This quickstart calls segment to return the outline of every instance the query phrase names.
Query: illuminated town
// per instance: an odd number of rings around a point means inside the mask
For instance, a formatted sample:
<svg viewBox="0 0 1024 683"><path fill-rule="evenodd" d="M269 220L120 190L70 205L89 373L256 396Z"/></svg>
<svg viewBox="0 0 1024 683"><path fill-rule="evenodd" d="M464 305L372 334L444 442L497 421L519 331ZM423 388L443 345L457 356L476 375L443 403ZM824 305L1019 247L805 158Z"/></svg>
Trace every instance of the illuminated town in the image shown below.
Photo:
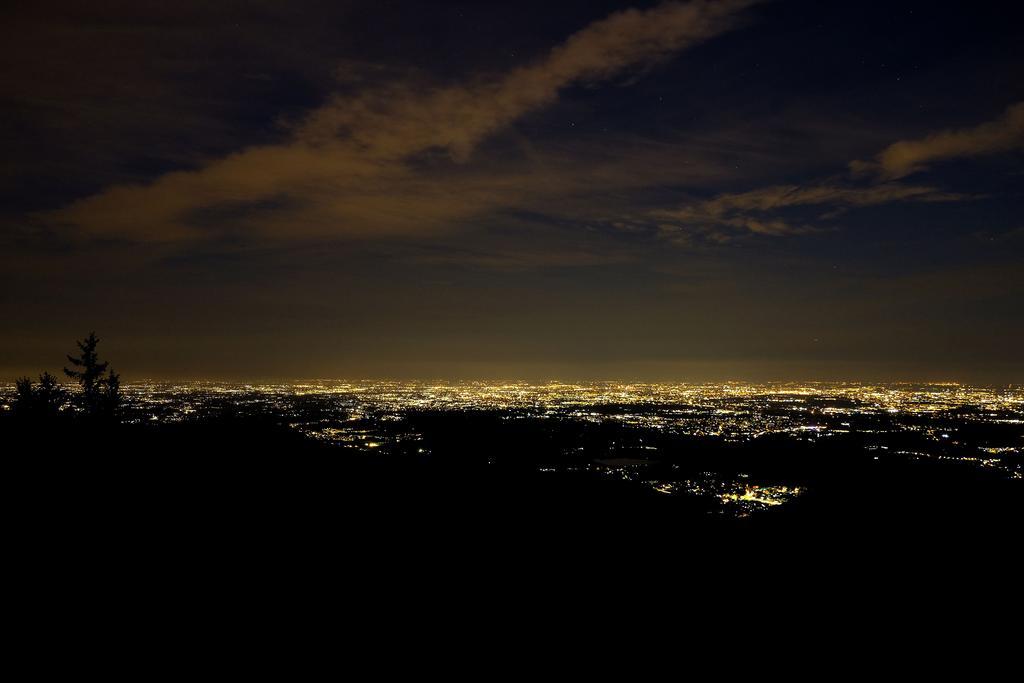
<svg viewBox="0 0 1024 683"><path fill-rule="evenodd" d="M503 430L535 430L503 458L517 459L540 475L583 473L646 489L661 496L698 498L722 513L742 517L783 505L814 489L797 479L717 467L713 456L700 472L688 466L693 454L769 445L774 448L810 447L827 459L831 444L854 447L875 462L931 462L941 466L978 468L1004 480L1021 480L1024 472L1024 387L985 388L951 384L683 384L587 383L580 384L355 382L309 381L290 384L136 383L126 386L125 422L137 424L185 423L227 415L269 418L288 429L332 448L339 456L432 459L437 448L429 426L439 419L475 420L486 426L444 427L443 433L462 437L473 450L495 463L489 436ZM10 410L12 393L3 393L3 410Z"/></svg>

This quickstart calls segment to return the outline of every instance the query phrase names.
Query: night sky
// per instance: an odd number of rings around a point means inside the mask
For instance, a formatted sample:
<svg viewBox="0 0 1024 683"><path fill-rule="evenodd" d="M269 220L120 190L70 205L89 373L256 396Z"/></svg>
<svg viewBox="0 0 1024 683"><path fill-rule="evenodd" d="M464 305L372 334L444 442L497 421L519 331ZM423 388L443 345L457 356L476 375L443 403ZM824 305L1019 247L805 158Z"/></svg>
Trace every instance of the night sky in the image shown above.
<svg viewBox="0 0 1024 683"><path fill-rule="evenodd" d="M412 1L96 2L7 3L0 27L0 279L0 379L59 368L76 339L95 329L103 352L126 378L294 379L313 378L744 380L953 380L984 383L1024 382L1024 4L1004 2L776 2Z"/></svg>

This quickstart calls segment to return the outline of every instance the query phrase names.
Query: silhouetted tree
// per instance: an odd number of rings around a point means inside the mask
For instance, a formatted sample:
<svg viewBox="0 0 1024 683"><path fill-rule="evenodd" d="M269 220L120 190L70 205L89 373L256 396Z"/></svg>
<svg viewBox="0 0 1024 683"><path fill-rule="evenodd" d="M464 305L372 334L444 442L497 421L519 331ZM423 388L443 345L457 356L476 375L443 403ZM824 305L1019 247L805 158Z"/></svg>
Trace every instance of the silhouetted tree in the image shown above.
<svg viewBox="0 0 1024 683"><path fill-rule="evenodd" d="M55 377L46 372L40 374L38 387L36 390L36 399L40 413L47 417L52 417L56 415L64 401L65 397L65 393Z"/></svg>
<svg viewBox="0 0 1024 683"><path fill-rule="evenodd" d="M16 396L13 408L16 414L20 417L25 417L30 416L33 412L35 402L34 399L34 391L31 379L27 377L23 377L16 380Z"/></svg>
<svg viewBox="0 0 1024 683"><path fill-rule="evenodd" d="M29 417L37 419L51 419L57 416L66 394L55 378L46 371L39 376L39 383L37 387L33 387L32 382L27 376L16 381L16 396L14 410L21 417Z"/></svg>
<svg viewBox="0 0 1024 683"><path fill-rule="evenodd" d="M77 380L82 390L83 407L88 414L96 415L102 412L106 388L106 380L102 377L109 364L100 361L96 350L99 340L92 331L86 339L76 342L81 354L79 357L67 356L69 362L73 365L74 369L64 368L64 372L68 377ZM115 394L119 388L118 382ZM111 370L111 376L115 377Z"/></svg>
<svg viewBox="0 0 1024 683"><path fill-rule="evenodd" d="M104 416L110 418L115 419L119 416L121 404L120 383L120 376L111 369L108 375L103 381L102 394L102 411Z"/></svg>

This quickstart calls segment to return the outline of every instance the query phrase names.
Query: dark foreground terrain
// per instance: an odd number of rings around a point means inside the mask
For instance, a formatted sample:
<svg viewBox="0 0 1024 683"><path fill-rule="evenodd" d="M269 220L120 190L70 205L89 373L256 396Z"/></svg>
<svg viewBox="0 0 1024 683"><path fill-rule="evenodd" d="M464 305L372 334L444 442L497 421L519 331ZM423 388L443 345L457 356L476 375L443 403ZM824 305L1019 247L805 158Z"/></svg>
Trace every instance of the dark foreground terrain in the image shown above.
<svg viewBox="0 0 1024 683"><path fill-rule="evenodd" d="M109 667L111 647L121 668L136 672L125 652L170 672L204 652L234 652L250 666L266 657L247 648L330 647L354 633L378 653L388 652L400 632L423 645L457 631L478 652L493 648L502 632L549 646L597 628L590 638L662 639L661 652L672 652L671 631L652 626L667 617L718 641L758 633L789 622L808 630L858 614L893 642L904 637L907 618L955 636L1016 609L1021 483L1002 472L961 462L871 455L857 435L817 443L781 437L742 442L663 436L653 449L607 449L630 441L620 427L509 418L500 412L433 411L409 416L422 444L408 453L348 450L304 435L270 417L212 417L176 423L96 424L70 418L44 427L2 418L7 561L19 629L42 662L54 661L45 643L61 642L62 658ZM767 506L724 497L717 483L738 480L802 491L786 503ZM275 671L294 672L297 663L288 658Z"/></svg>

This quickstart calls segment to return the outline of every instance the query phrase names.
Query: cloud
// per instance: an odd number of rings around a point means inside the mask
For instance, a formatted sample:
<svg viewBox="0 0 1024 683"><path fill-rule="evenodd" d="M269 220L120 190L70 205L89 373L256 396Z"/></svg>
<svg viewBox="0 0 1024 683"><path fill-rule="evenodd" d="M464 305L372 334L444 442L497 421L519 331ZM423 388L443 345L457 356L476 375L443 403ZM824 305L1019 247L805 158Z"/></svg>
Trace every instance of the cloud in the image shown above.
<svg viewBox="0 0 1024 683"><path fill-rule="evenodd" d="M455 86L429 88L414 82L399 82L353 96L335 96L298 123L286 143L252 147L210 162L195 170L167 173L148 185L118 185L42 217L49 227L64 226L86 235L156 242L195 240L235 229L277 238L423 233L516 200L522 191L513 178L476 178L460 169L481 142L526 114L554 103L560 90L572 84L605 80L633 67L649 65L728 30L752 0L697 0L687 3L668 2L650 9L620 11L577 32L539 61L497 77Z"/></svg>
<svg viewBox="0 0 1024 683"><path fill-rule="evenodd" d="M987 155L1024 147L1024 101L1010 106L1000 118L971 128L938 132L921 139L899 141L886 148L872 161L853 161L850 169L857 174L869 173L876 174L885 179L896 179L924 170L930 163L949 159Z"/></svg>
<svg viewBox="0 0 1024 683"><path fill-rule="evenodd" d="M650 215L658 223L660 232L678 241L681 233L685 235L700 234L713 241L729 241L737 236L748 234L779 236L811 232L815 228L805 225L796 225L770 214L793 207L828 206L840 209L879 205L899 201L933 202L962 200L970 197L961 194L942 192L933 187L905 185L890 183L871 187L844 186L823 184L806 186L790 185L771 186L741 193L728 193L673 209L652 211Z"/></svg>
<svg viewBox="0 0 1024 683"><path fill-rule="evenodd" d="M667 3L646 11L632 9L616 13L577 32L537 64L516 69L496 81L443 89L420 96L411 95L404 84L392 89L385 89L355 101L340 97L314 113L299 130L299 138L311 142L329 141L343 134L363 150L384 156L401 156L432 148L444 148L457 158L466 158L481 139L506 126L524 114L554 102L560 90L572 83L610 78L629 66L651 63L723 32L734 24L737 10L754 3L748 0L728 0L721 2L702 1L686 3Z"/></svg>
<svg viewBox="0 0 1024 683"><path fill-rule="evenodd" d="M772 214L795 207L830 206L830 210L817 218L826 220L834 218L849 209L904 201L923 202L945 202L978 199L979 195L945 192L933 187L901 184L893 181L924 168L926 162L962 156L970 156L1007 150L1024 145L1024 102L1009 108L1002 118L967 130L941 132L916 141L898 141L882 151L874 162L853 161L850 166L853 177L868 173L877 175L882 184L866 186L851 185L849 178L841 180L842 184L786 185L771 186L741 193L728 193L677 208L656 210L649 213L647 218L656 221L659 233L674 242L689 245L698 237L713 242L728 242L744 235L780 236L812 232L817 228L804 224L795 224Z"/></svg>

